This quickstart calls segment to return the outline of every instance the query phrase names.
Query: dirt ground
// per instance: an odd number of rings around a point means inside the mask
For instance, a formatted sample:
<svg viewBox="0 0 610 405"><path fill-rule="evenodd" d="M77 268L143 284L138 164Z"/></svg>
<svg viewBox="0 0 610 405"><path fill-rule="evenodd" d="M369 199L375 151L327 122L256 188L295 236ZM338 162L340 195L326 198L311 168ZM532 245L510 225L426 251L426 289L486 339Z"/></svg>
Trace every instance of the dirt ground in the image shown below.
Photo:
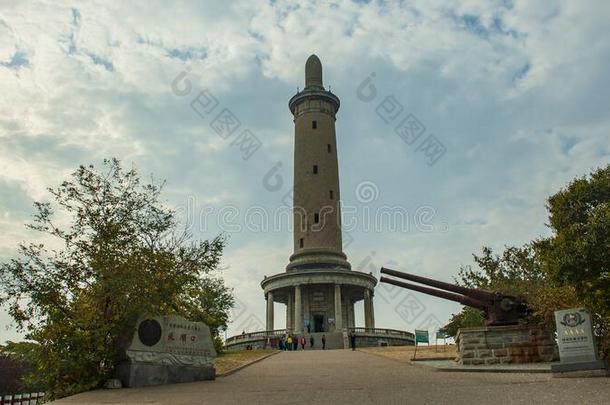
<svg viewBox="0 0 610 405"><path fill-rule="evenodd" d="M229 371L249 363L266 356L276 351L277 350L253 350L249 351L243 350L245 351L230 352L224 353L220 355L215 359L214 363L217 375L222 375Z"/></svg>
<svg viewBox="0 0 610 405"><path fill-rule="evenodd" d="M381 347L359 348L358 350L397 360L408 362L412 359L415 351L415 346L390 346L388 347ZM445 358L453 358L457 357L456 349L455 345L432 345L428 346L418 346L416 356L417 359L421 359L426 358L430 359Z"/></svg>

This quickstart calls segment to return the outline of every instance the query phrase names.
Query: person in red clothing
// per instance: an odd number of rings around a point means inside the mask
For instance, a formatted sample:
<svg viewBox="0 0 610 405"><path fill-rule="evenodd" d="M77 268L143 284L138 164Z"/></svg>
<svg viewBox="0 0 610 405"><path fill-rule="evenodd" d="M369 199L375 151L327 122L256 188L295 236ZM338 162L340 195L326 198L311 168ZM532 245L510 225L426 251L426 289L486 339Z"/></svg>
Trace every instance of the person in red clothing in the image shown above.
<svg viewBox="0 0 610 405"><path fill-rule="evenodd" d="M306 340L305 336L301 336L300 340L301 348L302 352L305 348L306 342Z"/></svg>

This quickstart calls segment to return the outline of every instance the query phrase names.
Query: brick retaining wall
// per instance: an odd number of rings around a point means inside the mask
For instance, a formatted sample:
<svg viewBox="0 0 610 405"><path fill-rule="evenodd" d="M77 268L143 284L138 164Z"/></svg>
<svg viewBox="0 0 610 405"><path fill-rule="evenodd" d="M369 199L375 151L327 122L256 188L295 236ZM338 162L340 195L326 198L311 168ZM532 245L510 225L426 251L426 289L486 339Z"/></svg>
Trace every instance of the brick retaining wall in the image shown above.
<svg viewBox="0 0 610 405"><path fill-rule="evenodd" d="M414 340L410 338L379 336L370 335L370 336L356 334L356 347L377 347L382 345L393 346L399 346L414 345Z"/></svg>
<svg viewBox="0 0 610 405"><path fill-rule="evenodd" d="M510 325L512 326L494 326L471 328L463 328L459 329L455 339L458 347L459 364L470 365L517 363L550 362L557 358L557 348L552 333L536 326Z"/></svg>

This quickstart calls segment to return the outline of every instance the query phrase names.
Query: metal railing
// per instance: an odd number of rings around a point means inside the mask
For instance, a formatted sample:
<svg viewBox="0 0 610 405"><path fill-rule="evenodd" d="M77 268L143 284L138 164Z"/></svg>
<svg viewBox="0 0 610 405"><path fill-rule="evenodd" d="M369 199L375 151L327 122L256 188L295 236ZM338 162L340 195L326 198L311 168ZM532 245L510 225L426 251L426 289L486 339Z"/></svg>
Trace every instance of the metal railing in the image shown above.
<svg viewBox="0 0 610 405"><path fill-rule="evenodd" d="M227 345L239 343L252 340L260 340L269 337L279 336L293 332L289 329L277 329L279 330L253 332L249 333L242 333L242 334L229 337L226 341ZM375 328L356 327L352 328L347 328L348 333L352 331L357 334L368 334L381 335L415 339L415 335L410 332L400 330L383 328Z"/></svg>
<svg viewBox="0 0 610 405"><path fill-rule="evenodd" d="M248 333L244 333L227 338L226 344L231 344L238 343L244 341L254 340L258 340L273 336L279 336L292 332L287 329L279 329L277 330L265 331L261 331Z"/></svg>
<svg viewBox="0 0 610 405"><path fill-rule="evenodd" d="M0 405L36 405L44 403L45 393L41 392L35 393L26 393L10 395L0 395Z"/></svg>
<svg viewBox="0 0 610 405"><path fill-rule="evenodd" d="M410 338L414 339L415 335L410 332L400 330L383 328L373 328L357 327L352 328L347 328L348 333L352 331L357 334L368 334L383 335L401 337Z"/></svg>

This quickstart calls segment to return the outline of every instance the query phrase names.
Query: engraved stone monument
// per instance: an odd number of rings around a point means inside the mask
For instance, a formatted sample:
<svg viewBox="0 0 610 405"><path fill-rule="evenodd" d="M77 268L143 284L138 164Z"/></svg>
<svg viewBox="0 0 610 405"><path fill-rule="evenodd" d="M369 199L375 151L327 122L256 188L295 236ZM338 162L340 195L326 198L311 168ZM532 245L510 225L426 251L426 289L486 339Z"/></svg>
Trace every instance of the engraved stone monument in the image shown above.
<svg viewBox="0 0 610 405"><path fill-rule="evenodd" d="M125 387L135 387L204 380L210 380L215 378L214 360L216 353L209 328L206 324L199 322L191 322L179 316L159 316L139 319L125 348L125 360L117 368L117 376Z"/></svg>
<svg viewBox="0 0 610 405"><path fill-rule="evenodd" d="M555 311L555 317L560 360L560 364L552 366L552 372L563 372L587 370L607 370L608 365L605 361L599 360L593 332L590 313L585 309L581 308L570 309Z"/></svg>

